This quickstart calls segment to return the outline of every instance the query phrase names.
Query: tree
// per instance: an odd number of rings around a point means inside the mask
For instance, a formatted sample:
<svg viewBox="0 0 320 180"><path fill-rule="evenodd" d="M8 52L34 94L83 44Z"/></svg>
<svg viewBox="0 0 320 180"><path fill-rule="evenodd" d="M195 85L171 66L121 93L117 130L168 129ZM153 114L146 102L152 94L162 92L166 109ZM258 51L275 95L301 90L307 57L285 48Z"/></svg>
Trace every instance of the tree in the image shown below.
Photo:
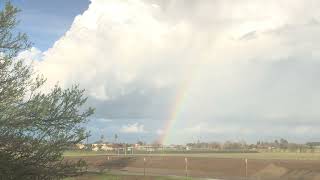
<svg viewBox="0 0 320 180"><path fill-rule="evenodd" d="M51 91L44 93L40 91L45 82L44 78L35 74L30 65L25 65L23 61L16 58L17 54L21 51L31 47L27 37L24 33L17 33L15 28L18 22L16 16L19 10L7 2L0 14L0 175L6 179L28 179L37 176L41 179L45 179L51 177L65 176L70 173L74 173L83 162L68 162L63 160L63 152L71 146L80 142L85 139L88 135L82 125L94 111L92 108L83 109L86 99L83 91L77 85L63 91L57 84Z"/></svg>
<svg viewBox="0 0 320 180"><path fill-rule="evenodd" d="M105 140L104 135L101 135L99 140L94 142L97 144L101 144L105 143Z"/></svg>
<svg viewBox="0 0 320 180"><path fill-rule="evenodd" d="M143 142L139 140L137 143L137 144L141 146L145 144Z"/></svg>
<svg viewBox="0 0 320 180"><path fill-rule="evenodd" d="M117 143L118 135L116 134L114 135L115 143Z"/></svg>
<svg viewBox="0 0 320 180"><path fill-rule="evenodd" d="M279 144L280 148L283 149L287 149L288 148L288 144L289 144L287 140L282 138L281 137Z"/></svg>

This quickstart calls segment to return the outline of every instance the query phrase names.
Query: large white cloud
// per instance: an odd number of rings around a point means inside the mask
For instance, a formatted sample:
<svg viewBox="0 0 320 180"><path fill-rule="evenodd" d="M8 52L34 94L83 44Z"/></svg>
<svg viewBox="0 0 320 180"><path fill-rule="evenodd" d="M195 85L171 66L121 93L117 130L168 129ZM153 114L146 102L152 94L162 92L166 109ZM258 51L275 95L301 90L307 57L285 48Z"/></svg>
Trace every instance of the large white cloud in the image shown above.
<svg viewBox="0 0 320 180"><path fill-rule="evenodd" d="M206 128L205 132L220 132L225 129L237 133L249 128L251 133L259 133L259 127L293 126L294 123L314 124L320 127L315 121L320 115L318 110L320 99L319 93L320 85L316 77L320 75L320 35L320 1L289 0L255 1L150 1L137 0L127 1L109 0L92 0L88 10L76 17L70 29L47 51L43 53L43 60L37 63L37 69L46 76L50 85L58 82L67 88L70 84L79 83L86 89L94 104L98 106L97 114L105 118L116 116L147 118L144 126L156 129L161 129L175 103L175 98L182 90L186 95L181 107L177 127L183 126L191 132L190 127L199 127L198 130L203 130L203 126L193 126L200 121L209 125L206 127L221 126L212 129ZM304 130L300 125L295 127L298 133ZM279 135L285 135L279 131Z"/></svg>
<svg viewBox="0 0 320 180"><path fill-rule="evenodd" d="M120 132L127 133L142 133L146 132L144 128L144 125L136 123L132 123L134 124L123 125L120 130Z"/></svg>

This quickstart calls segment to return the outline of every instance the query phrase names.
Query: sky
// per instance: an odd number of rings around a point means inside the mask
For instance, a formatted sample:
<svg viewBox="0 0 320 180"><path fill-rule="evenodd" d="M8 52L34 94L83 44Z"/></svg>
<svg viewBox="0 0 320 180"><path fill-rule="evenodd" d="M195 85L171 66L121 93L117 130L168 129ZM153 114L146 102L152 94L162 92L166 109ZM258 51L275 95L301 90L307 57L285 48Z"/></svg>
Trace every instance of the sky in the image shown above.
<svg viewBox="0 0 320 180"><path fill-rule="evenodd" d="M69 29L73 21L75 16L82 13L87 9L89 4L89 0L56 0L52 1L46 0L12 0L11 2L17 7L21 10L18 18L20 21L19 30L27 33L30 39L36 47L40 50L44 51L51 47L57 39L58 40Z"/></svg>
<svg viewBox="0 0 320 180"><path fill-rule="evenodd" d="M128 142L144 141L149 142L159 141L165 144L205 141L245 140L252 143L258 140L269 141L282 137L295 142L320 141L320 110L320 82L318 78L320 74L320 10L320 2L316 0L284 0L256 1L208 0L199 1L181 0L135 0L45 1L35 0L27 1L17 0L13 2L22 9L20 30L28 33L34 43L31 49L20 53L19 57L33 62L35 69L48 78L46 88L48 89L58 82L62 87L66 88L79 83L89 97L88 104L96 108L96 113L86 126L92 133L92 142L102 135L109 141L113 141L114 134L118 134L119 141Z"/></svg>

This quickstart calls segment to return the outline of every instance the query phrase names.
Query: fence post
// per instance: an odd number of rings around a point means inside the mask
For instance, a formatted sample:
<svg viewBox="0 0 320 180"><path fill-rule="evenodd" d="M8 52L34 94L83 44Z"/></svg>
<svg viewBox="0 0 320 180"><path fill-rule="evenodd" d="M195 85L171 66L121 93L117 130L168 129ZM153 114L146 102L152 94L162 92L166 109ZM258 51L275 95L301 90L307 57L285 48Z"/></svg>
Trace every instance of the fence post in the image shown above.
<svg viewBox="0 0 320 180"><path fill-rule="evenodd" d="M188 178L188 160L186 156L185 158L185 168L186 178Z"/></svg>
<svg viewBox="0 0 320 180"><path fill-rule="evenodd" d="M146 162L146 158L144 157L143 161L144 159L144 177L145 175L145 170Z"/></svg>
<svg viewBox="0 0 320 180"><path fill-rule="evenodd" d="M245 158L245 176L247 180L248 173L247 168L248 170L248 160L249 159Z"/></svg>

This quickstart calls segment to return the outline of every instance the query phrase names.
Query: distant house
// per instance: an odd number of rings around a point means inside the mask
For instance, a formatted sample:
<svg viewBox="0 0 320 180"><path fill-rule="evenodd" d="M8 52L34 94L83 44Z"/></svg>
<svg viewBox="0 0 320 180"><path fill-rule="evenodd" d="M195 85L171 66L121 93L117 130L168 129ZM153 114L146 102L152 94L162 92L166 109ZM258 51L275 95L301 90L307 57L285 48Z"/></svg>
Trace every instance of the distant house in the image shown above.
<svg viewBox="0 0 320 180"><path fill-rule="evenodd" d="M306 145L316 149L320 149L320 142L307 142Z"/></svg>
<svg viewBox="0 0 320 180"><path fill-rule="evenodd" d="M114 149L112 145L110 144L101 144L101 150L106 151L113 151Z"/></svg>
<svg viewBox="0 0 320 180"><path fill-rule="evenodd" d="M85 149L85 145L83 144L76 144L76 147L81 150L84 149Z"/></svg>
<svg viewBox="0 0 320 180"><path fill-rule="evenodd" d="M92 144L91 147L92 145L92 150L95 151L111 151L115 149L112 144L106 144L103 143L99 144Z"/></svg>
<svg viewBox="0 0 320 180"><path fill-rule="evenodd" d="M92 148L90 148L94 151L99 151L100 149L99 144L91 144Z"/></svg>
<svg viewBox="0 0 320 180"><path fill-rule="evenodd" d="M276 148L272 146L268 146L268 150L271 150L276 149Z"/></svg>
<svg viewBox="0 0 320 180"><path fill-rule="evenodd" d="M156 147L155 147L151 145L144 145L140 146L140 145L135 147L137 148L135 149L143 151L152 152L156 150Z"/></svg>
<svg viewBox="0 0 320 180"><path fill-rule="evenodd" d="M181 148L182 148L182 146L176 145L169 145L167 146L163 146L163 149L166 150L177 150Z"/></svg>
<svg viewBox="0 0 320 180"><path fill-rule="evenodd" d="M134 148L135 147L127 147L127 151L130 152L131 151L132 152Z"/></svg>

